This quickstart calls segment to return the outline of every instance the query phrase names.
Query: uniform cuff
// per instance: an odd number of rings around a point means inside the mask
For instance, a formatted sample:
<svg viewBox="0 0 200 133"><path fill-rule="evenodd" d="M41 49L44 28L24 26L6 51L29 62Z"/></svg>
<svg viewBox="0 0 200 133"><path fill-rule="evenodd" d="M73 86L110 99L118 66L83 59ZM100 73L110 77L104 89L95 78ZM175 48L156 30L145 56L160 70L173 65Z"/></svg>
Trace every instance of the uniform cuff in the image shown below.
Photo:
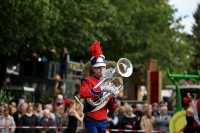
<svg viewBox="0 0 200 133"><path fill-rule="evenodd" d="M93 95L98 95L102 94L100 87L96 88L91 88L90 90Z"/></svg>

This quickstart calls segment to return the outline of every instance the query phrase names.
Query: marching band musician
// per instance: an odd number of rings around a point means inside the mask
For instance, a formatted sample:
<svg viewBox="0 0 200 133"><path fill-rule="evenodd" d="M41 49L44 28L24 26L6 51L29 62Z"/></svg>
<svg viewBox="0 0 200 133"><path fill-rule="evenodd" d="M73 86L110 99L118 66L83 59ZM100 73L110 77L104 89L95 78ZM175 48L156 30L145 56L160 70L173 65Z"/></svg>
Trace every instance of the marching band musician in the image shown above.
<svg viewBox="0 0 200 133"><path fill-rule="evenodd" d="M90 60L92 66L92 70L94 74L95 75L89 76L81 80L80 95L81 98L85 98L84 109L83 111L85 115L84 120L84 127L87 132L88 133L106 133L107 123L107 110L114 110L116 107L116 98L114 98L118 95L119 91L114 89L114 86L111 85L101 86L94 88L96 84L98 84L102 78L102 71L106 69L105 57L102 53L100 45L100 42L96 41L95 41L90 48L90 50L92 54L93 57ZM92 100L96 99L95 100L102 96L103 92L108 92L112 94L109 99L107 104L103 107L93 112L92 110L96 108L92 106L88 103L87 104L86 98L91 98Z"/></svg>

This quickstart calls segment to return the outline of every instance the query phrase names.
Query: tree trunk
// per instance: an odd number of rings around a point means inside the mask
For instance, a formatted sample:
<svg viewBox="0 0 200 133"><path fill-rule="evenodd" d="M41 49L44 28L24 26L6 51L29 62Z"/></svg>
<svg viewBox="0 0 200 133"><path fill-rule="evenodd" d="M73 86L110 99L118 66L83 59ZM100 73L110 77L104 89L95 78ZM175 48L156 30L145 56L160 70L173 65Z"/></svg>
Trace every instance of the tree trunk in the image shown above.
<svg viewBox="0 0 200 133"><path fill-rule="evenodd" d="M3 87L6 76L6 72L7 62L7 57L5 57L5 56L0 54L0 89Z"/></svg>

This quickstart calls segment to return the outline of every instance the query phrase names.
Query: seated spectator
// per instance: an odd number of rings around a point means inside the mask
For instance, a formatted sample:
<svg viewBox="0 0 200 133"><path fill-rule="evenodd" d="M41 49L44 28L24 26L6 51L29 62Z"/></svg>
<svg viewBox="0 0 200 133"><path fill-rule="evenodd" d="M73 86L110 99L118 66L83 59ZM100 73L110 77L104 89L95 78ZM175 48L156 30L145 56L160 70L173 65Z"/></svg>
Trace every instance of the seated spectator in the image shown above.
<svg viewBox="0 0 200 133"><path fill-rule="evenodd" d="M56 126L54 119L53 120L50 116L50 111L48 109L44 109L43 113L43 117L41 118L38 125L41 126ZM42 133L55 133L56 131L56 129L54 128L42 128L38 130Z"/></svg>
<svg viewBox="0 0 200 133"><path fill-rule="evenodd" d="M152 106L152 116L156 117L160 115L160 113L158 111L158 103L153 103Z"/></svg>
<svg viewBox="0 0 200 133"><path fill-rule="evenodd" d="M38 119L36 115L35 114L34 110L32 106L29 106L23 114L19 120L19 126L37 126L38 124ZM34 128L29 129L23 128L24 129L19 129L19 133L36 133L36 129Z"/></svg>
<svg viewBox="0 0 200 133"><path fill-rule="evenodd" d="M141 130L144 130L147 131L145 130L152 131L155 129L155 118L156 117L152 116L152 110L148 109L146 109L145 114L141 119L141 120L140 124Z"/></svg>
<svg viewBox="0 0 200 133"><path fill-rule="evenodd" d="M137 130L140 129L140 125L136 115L132 113L134 112L133 111L132 107L128 107L126 111L126 114L122 121L122 128L127 129Z"/></svg>
<svg viewBox="0 0 200 133"><path fill-rule="evenodd" d="M1 106L0 109L0 113L4 112L2 113L4 113L4 118L2 114L0 116L0 126L5 126L12 127L10 126L14 127L16 126L15 123L15 122L12 116L9 115L9 109L7 108L5 108ZM0 128L0 132L5 132L14 133L15 129L16 128L6 128L2 130L2 128Z"/></svg>
<svg viewBox="0 0 200 133"><path fill-rule="evenodd" d="M167 115L167 108L168 107L164 106L160 108L161 112L161 114L160 115L156 117L155 121L156 129L159 131L164 131L166 133L168 133L166 131L169 131L169 123L171 119L171 116Z"/></svg>

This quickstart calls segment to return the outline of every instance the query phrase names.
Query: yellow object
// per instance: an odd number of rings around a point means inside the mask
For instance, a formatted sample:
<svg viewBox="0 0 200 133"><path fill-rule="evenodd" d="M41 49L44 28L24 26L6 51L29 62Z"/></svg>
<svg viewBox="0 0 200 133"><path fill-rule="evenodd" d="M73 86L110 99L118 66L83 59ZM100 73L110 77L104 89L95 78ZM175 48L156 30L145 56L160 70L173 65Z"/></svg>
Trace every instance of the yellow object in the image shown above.
<svg viewBox="0 0 200 133"><path fill-rule="evenodd" d="M186 112L187 111L184 110L180 111L173 115L173 116L170 121L169 126L169 128L170 132L177 133L179 133L184 130L185 127L187 123L186 118Z"/></svg>

